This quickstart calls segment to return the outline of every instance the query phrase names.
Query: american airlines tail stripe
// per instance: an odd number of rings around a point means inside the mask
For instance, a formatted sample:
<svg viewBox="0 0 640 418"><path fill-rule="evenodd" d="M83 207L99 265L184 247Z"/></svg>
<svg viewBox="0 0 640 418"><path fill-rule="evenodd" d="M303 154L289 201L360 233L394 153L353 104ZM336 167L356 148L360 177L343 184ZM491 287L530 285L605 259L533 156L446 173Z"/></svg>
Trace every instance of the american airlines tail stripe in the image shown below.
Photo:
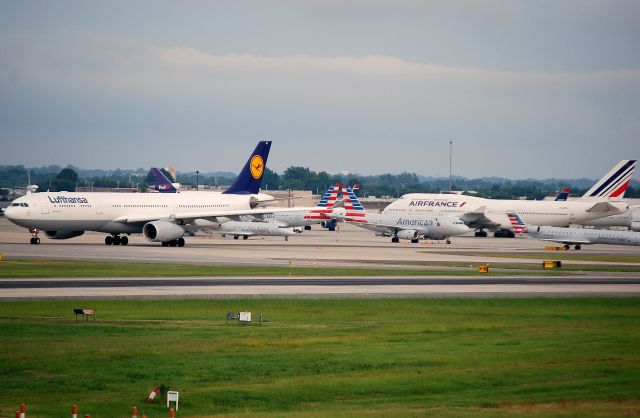
<svg viewBox="0 0 640 418"><path fill-rule="evenodd" d="M637 160L629 160L618 170L611 176L593 192L590 196L600 196L607 195L607 191L608 191L615 187L616 184L620 185L620 181L624 181L628 179L631 175L635 167Z"/></svg>

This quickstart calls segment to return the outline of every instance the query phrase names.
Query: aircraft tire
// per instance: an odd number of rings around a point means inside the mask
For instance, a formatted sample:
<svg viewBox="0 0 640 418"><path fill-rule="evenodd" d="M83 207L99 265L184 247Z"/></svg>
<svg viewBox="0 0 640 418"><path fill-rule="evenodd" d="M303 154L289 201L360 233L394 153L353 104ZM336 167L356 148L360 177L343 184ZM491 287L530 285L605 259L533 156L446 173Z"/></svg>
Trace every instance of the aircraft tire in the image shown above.
<svg viewBox="0 0 640 418"><path fill-rule="evenodd" d="M40 244L40 240L37 236L35 239L35 244L38 245Z"/></svg>
<svg viewBox="0 0 640 418"><path fill-rule="evenodd" d="M232 237L236 240L240 238L239 237L238 235L234 235L234 237Z"/></svg>
<svg viewBox="0 0 640 418"><path fill-rule="evenodd" d="M581 250L581 245L575 245L575 250Z"/></svg>
<svg viewBox="0 0 640 418"><path fill-rule="evenodd" d="M167 247L169 246L169 242L165 242L167 241L161 243L162 247Z"/></svg>
<svg viewBox="0 0 640 418"><path fill-rule="evenodd" d="M113 237L109 235L105 237L105 245L112 245L113 243Z"/></svg>
<svg viewBox="0 0 640 418"><path fill-rule="evenodd" d="M178 247L184 247L185 243L184 237L183 239L182 237L178 239L177 242Z"/></svg>
<svg viewBox="0 0 640 418"><path fill-rule="evenodd" d="M306 225L305 227L304 225L304 230L311 230L311 226L310 225Z"/></svg>
<svg viewBox="0 0 640 418"><path fill-rule="evenodd" d="M445 244L451 244L451 242L448 238L445 242L447 243Z"/></svg>
<svg viewBox="0 0 640 418"><path fill-rule="evenodd" d="M120 238L120 241L121 245L125 246L128 245L128 237L124 236Z"/></svg>
<svg viewBox="0 0 640 418"><path fill-rule="evenodd" d="M411 239L411 243L415 244L419 242L419 239Z"/></svg>
<svg viewBox="0 0 640 418"><path fill-rule="evenodd" d="M33 237L31 237L30 242L30 244L35 245L35 238Z"/></svg>
<svg viewBox="0 0 640 418"><path fill-rule="evenodd" d="M121 244L121 237L117 235L113 237L113 245L117 245L116 246Z"/></svg>
<svg viewBox="0 0 640 418"><path fill-rule="evenodd" d="M399 238L397 237L392 237L391 242L393 243L397 243L399 242Z"/></svg>
<svg viewBox="0 0 640 418"><path fill-rule="evenodd" d="M249 238L247 237L249 236L245 235L243 236L243 240L247 240Z"/></svg>

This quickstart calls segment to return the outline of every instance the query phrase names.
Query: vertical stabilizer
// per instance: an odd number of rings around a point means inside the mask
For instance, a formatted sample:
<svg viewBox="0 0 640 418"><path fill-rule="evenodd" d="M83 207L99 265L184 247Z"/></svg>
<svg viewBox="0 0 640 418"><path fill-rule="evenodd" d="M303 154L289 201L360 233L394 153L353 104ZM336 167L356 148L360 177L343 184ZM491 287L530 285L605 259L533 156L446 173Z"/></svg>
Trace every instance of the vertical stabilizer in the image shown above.
<svg viewBox="0 0 640 418"><path fill-rule="evenodd" d="M270 141L260 141L251 155L240 173L231 186L222 193L227 194L259 194L261 183L266 166L268 156L272 142Z"/></svg>
<svg viewBox="0 0 640 418"><path fill-rule="evenodd" d="M171 182L159 168L151 167L149 174L153 177L153 182L149 184L153 189L161 193L175 193L178 191Z"/></svg>
<svg viewBox="0 0 640 418"><path fill-rule="evenodd" d="M623 198L629 183L637 162L636 160L622 160L581 197L586 198L595 197L618 198Z"/></svg>

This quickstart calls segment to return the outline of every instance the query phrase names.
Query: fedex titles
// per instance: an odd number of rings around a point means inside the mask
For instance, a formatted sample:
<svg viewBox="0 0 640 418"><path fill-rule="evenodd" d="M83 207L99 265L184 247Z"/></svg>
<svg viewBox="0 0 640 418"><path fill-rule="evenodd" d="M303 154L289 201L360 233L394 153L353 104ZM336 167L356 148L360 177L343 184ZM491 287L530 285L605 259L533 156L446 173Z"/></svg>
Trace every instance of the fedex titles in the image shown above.
<svg viewBox="0 0 640 418"><path fill-rule="evenodd" d="M58 196L54 198L50 197L52 196L47 196L51 203L56 203L60 204L62 203L66 204L73 203L88 203L87 199L83 197L74 197Z"/></svg>
<svg viewBox="0 0 640 418"><path fill-rule="evenodd" d="M409 206L417 206L440 207L448 207L455 208L464 206L467 202L447 201L441 201L419 200L413 200L409 202Z"/></svg>
<svg viewBox="0 0 640 418"><path fill-rule="evenodd" d="M433 226L434 222L432 220L418 219L407 219L399 218L396 223L397 226L415 226L428 227Z"/></svg>

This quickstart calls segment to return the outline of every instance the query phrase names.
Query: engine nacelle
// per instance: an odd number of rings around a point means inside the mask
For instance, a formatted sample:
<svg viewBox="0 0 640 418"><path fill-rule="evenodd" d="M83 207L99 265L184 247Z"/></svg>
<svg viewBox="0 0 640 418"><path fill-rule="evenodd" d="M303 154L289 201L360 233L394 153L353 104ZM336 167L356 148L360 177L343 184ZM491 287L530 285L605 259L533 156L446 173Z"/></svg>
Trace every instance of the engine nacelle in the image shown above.
<svg viewBox="0 0 640 418"><path fill-rule="evenodd" d="M59 240L68 239L76 237L83 235L85 231L45 231L46 236L51 239L55 239Z"/></svg>
<svg viewBox="0 0 640 418"><path fill-rule="evenodd" d="M630 223L630 228L631 230L636 232L640 232L640 221L635 221Z"/></svg>
<svg viewBox="0 0 640 418"><path fill-rule="evenodd" d="M180 225L165 221L153 221L155 222L150 222L144 225L143 230L143 234L146 240L152 242L166 242L175 240L183 237L185 231Z"/></svg>
<svg viewBox="0 0 640 418"><path fill-rule="evenodd" d="M331 230L335 230L335 229L337 225L337 221L334 219L332 220L322 221L320 225L324 228L330 229Z"/></svg>
<svg viewBox="0 0 640 418"><path fill-rule="evenodd" d="M397 237L400 239L407 240L413 240L418 239L418 231L416 230L402 230L397 233Z"/></svg>

